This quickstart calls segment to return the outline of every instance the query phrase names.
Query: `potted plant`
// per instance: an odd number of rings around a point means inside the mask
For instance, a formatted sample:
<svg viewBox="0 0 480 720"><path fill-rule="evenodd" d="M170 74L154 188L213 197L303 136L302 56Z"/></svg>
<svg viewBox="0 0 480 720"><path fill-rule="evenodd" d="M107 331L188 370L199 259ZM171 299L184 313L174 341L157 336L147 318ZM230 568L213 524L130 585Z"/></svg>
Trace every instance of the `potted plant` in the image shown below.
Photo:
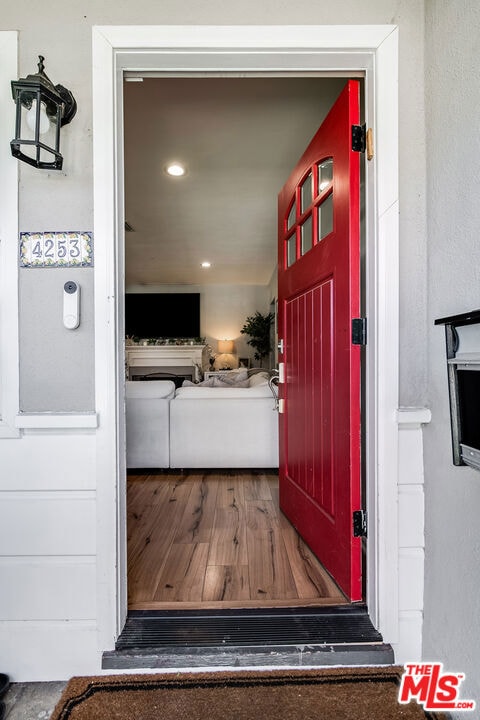
<svg viewBox="0 0 480 720"><path fill-rule="evenodd" d="M260 361L260 365L262 365L263 358L269 355L271 349L270 330L274 317L273 313L262 314L257 310L254 315L247 317L246 321L241 330L241 334L247 334L251 338L246 342L255 349L254 359Z"/></svg>

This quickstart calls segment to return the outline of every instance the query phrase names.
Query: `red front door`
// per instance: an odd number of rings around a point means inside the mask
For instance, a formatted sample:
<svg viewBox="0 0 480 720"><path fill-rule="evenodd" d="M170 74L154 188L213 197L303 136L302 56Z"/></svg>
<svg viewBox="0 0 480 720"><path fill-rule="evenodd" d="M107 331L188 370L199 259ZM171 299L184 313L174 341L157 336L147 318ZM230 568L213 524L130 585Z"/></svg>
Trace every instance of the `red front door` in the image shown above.
<svg viewBox="0 0 480 720"><path fill-rule="evenodd" d="M361 538L353 536L353 512L361 508L360 473L360 347L352 344L352 319L360 316L359 205L359 154L351 149L352 125L359 123L359 82L349 81L291 174L279 195L279 288L278 292L279 334L284 344L278 363L283 363L284 382L280 384L281 409L280 420L280 500L281 508L348 597L354 602L362 599L361 558Z"/></svg>

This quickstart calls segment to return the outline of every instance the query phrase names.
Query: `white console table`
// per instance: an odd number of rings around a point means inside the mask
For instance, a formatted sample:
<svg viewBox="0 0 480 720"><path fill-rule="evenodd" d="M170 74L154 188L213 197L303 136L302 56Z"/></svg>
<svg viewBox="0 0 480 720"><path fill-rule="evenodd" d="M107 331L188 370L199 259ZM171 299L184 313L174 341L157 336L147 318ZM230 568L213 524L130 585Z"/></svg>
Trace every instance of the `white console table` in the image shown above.
<svg viewBox="0 0 480 720"><path fill-rule="evenodd" d="M201 380L199 371L202 367L205 345L126 345L125 352L129 379L136 374L143 374L139 372L135 373L135 369L144 368L149 372L155 372L155 369L168 371L181 373L186 371L197 381Z"/></svg>

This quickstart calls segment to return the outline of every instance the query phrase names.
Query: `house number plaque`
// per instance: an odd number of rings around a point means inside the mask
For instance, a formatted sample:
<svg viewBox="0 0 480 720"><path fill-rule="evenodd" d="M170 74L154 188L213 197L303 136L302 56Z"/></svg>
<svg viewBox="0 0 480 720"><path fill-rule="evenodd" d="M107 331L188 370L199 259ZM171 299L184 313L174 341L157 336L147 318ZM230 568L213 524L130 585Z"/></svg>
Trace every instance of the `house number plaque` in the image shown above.
<svg viewBox="0 0 480 720"><path fill-rule="evenodd" d="M30 232L20 233L20 250L19 261L21 267L93 267L93 238L91 232L82 232L66 231L64 232Z"/></svg>

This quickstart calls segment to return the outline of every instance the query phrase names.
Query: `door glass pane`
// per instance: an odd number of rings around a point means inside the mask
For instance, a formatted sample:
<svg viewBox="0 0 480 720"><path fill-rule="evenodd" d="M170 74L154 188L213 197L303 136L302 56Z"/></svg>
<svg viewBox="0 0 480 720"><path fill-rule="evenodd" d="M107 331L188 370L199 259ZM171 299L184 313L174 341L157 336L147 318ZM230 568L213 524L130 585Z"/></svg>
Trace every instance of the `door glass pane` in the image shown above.
<svg viewBox="0 0 480 720"><path fill-rule="evenodd" d="M288 215L287 224L287 230L291 228L295 224L296 216L296 204L295 199Z"/></svg>
<svg viewBox="0 0 480 720"><path fill-rule="evenodd" d="M310 172L301 186L301 213L304 213L312 203L312 175Z"/></svg>
<svg viewBox="0 0 480 720"><path fill-rule="evenodd" d="M318 165L318 193L321 194L331 183L333 179L333 159L329 158Z"/></svg>
<svg viewBox="0 0 480 720"><path fill-rule="evenodd" d="M301 254L303 255L311 249L313 244L312 239L312 216L310 215L301 226Z"/></svg>
<svg viewBox="0 0 480 720"><path fill-rule="evenodd" d="M287 240L287 267L289 267L295 263L296 259L296 232Z"/></svg>
<svg viewBox="0 0 480 720"><path fill-rule="evenodd" d="M320 241L333 231L333 193L331 193L318 208L318 240Z"/></svg>

